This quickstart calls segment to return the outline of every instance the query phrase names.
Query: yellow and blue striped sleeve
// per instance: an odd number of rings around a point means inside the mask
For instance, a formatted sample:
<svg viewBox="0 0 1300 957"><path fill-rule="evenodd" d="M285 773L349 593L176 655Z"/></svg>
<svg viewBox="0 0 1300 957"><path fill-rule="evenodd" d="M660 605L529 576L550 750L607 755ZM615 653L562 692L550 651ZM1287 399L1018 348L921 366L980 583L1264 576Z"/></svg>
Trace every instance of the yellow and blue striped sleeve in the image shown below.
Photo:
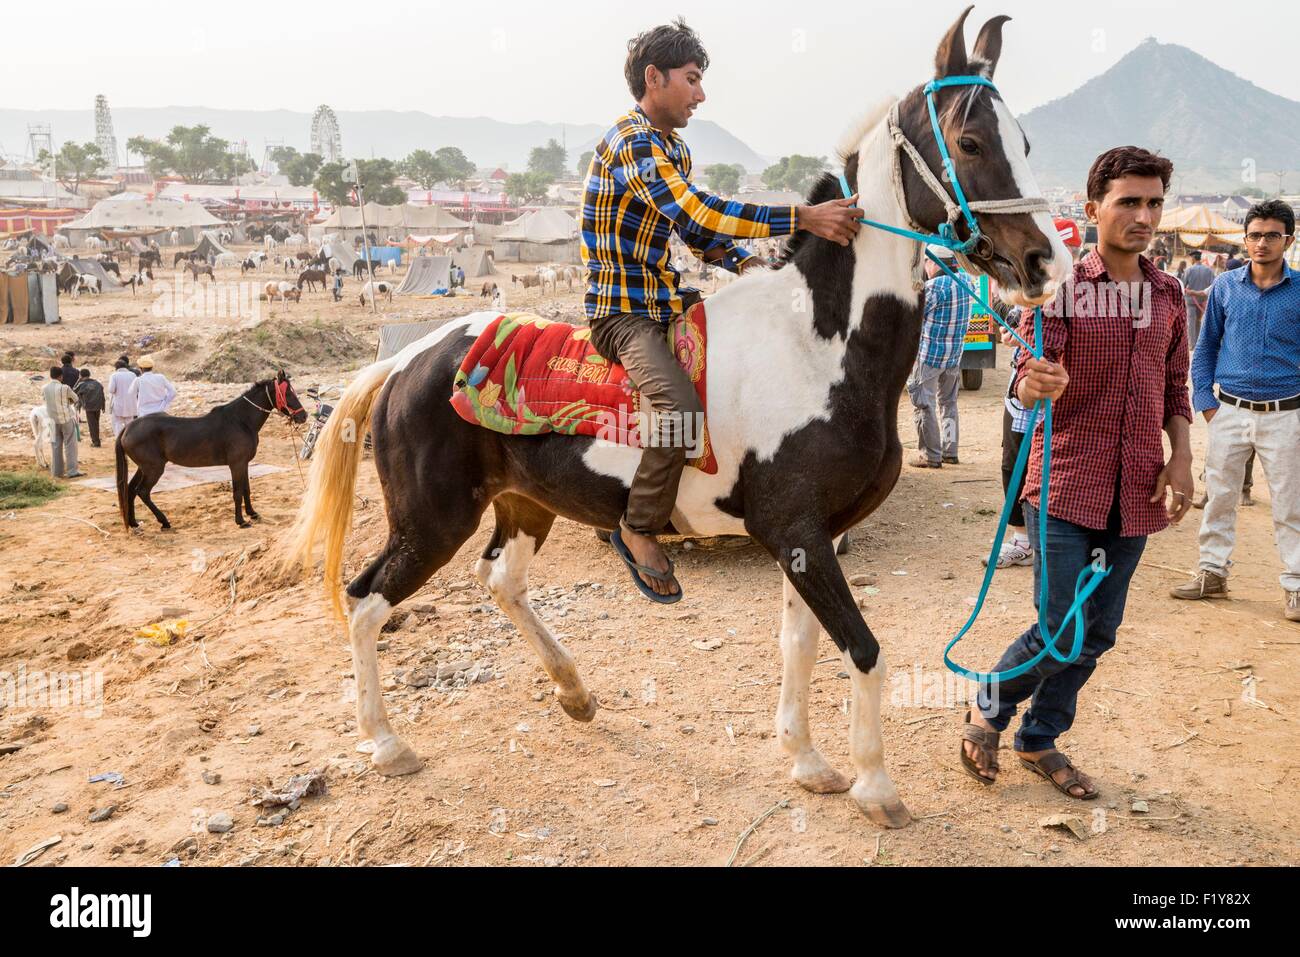
<svg viewBox="0 0 1300 957"><path fill-rule="evenodd" d="M646 205L655 209L682 231L689 231L706 242L731 238L764 238L789 235L794 232L795 206L762 206L726 200L698 189L684 178L658 143L645 131L636 131L621 141L610 158L609 171L614 179Z"/></svg>

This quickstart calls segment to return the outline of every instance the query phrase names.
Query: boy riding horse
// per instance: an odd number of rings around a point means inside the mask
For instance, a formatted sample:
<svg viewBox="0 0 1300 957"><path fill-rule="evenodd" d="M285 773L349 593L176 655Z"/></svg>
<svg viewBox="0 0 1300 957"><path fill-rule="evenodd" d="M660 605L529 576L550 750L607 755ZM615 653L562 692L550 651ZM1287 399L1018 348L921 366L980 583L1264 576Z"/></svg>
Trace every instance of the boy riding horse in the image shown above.
<svg viewBox="0 0 1300 957"><path fill-rule="evenodd" d="M649 30L630 41L624 73L637 107L621 117L596 146L586 177L581 226L582 251L589 281L584 303L593 345L604 358L621 363L651 408L651 428L644 430L642 458L629 492L627 508L610 542L633 571L641 591L653 600L671 604L682 596L671 565L655 537L669 523L686 457L686 447L701 435L703 410L693 384L674 358L667 339L667 324L700 299L699 291L679 286L680 275L670 262L669 237L673 230L702 261L739 273L761 261L732 243L731 239L780 237L802 230L846 246L859 229L856 196L815 205L765 207L726 200L697 189L690 181L692 160L686 143L676 133L705 99L701 81L709 59L695 33L681 20Z"/></svg>

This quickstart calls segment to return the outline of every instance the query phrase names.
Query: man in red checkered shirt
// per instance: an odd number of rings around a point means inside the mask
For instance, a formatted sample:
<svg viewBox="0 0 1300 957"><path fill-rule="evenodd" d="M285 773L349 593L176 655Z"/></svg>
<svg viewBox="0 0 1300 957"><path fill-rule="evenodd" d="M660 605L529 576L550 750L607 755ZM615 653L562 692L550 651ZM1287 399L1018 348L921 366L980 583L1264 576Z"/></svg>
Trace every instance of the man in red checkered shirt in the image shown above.
<svg viewBox="0 0 1300 957"><path fill-rule="evenodd" d="M1115 644L1130 582L1149 535L1179 521L1190 507L1192 492L1187 332L1180 285L1141 254L1153 240L1172 172L1172 162L1135 146L1112 149L1095 159L1088 176L1086 213L1098 228L1098 248L1075 264L1073 279L1042 313L1043 360L1022 352L1014 380L1015 393L1026 406L1045 398L1053 399L1052 469L1046 504L1041 497L1042 426L1035 431L1022 503L1033 550L1046 558L1049 583L1045 620L1055 635L1074 597L1079 572L1095 561L1111 570L1082 608L1086 630L1080 658L1067 666L1049 655L1023 675L993 684L987 709L974 709L963 730L961 760L968 771L986 785L996 778L998 738L1022 702L1032 699L1015 736L1015 752L1024 766L1048 779L1061 793L1082 800L1098 797L1099 790L1054 744L1073 724L1079 691L1093 673L1099 656ZM1006 649L992 671L1006 671L1032 658L1045 647L1036 622ZM1033 341L1033 311L1025 312L1020 335ZM1039 542L1039 508L1046 508L1046 542ZM1035 562L1034 602L1039 603L1041 566ZM1057 647L1069 648L1073 626L1068 626ZM1166 459L1161 432L1168 434L1171 450Z"/></svg>

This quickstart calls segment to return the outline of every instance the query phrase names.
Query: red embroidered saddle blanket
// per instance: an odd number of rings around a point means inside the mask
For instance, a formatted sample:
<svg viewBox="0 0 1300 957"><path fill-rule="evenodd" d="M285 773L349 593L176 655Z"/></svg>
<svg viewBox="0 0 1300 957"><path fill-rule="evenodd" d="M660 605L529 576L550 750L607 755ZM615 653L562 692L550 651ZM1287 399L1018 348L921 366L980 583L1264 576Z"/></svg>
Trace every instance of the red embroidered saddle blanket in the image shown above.
<svg viewBox="0 0 1300 957"><path fill-rule="evenodd" d="M451 404L464 420L507 434L539 434L547 432L592 436L638 448L642 446L641 395L623 367L600 356L590 341L590 329L522 313L508 313L495 318L476 339L455 376ZM695 385L702 405L707 409L706 374L706 313L702 302L669 323L667 334L674 356ZM706 424L698 437L686 429L688 464L710 475L718 471Z"/></svg>

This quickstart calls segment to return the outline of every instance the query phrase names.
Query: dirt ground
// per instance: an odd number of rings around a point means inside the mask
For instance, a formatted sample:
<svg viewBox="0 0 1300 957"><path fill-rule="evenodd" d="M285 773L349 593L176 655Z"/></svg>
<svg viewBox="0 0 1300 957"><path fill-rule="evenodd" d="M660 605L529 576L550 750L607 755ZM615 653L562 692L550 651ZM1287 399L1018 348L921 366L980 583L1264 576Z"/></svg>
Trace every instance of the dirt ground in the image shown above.
<svg viewBox="0 0 1300 957"><path fill-rule="evenodd" d="M252 484L261 523L246 531L234 526L228 485L203 485L157 496L176 529L164 534L147 516L138 534L123 531L112 494L77 486L44 507L0 515L0 682L22 675L35 698L38 672L100 676L103 699L20 701L12 690L0 704L0 760L0 858L7 863L50 836L62 838L28 864L306 864L724 864L780 865L1059 864L1276 864L1300 862L1300 833L1293 819L1300 628L1282 619L1267 486L1257 471L1256 506L1242 510L1231 601L1177 603L1166 592L1195 566L1198 515L1152 538L1133 585L1120 638L1082 694L1078 723L1062 745L1104 790L1096 806L1067 800L1004 754L999 784L984 789L960 771L956 738L964 706L943 688L942 648L970 612L999 505L1000 392L1006 373L995 372L978 392L962 392L962 465L903 474L891 498L854 533L844 572L875 580L855 589L891 663L883 719L889 771L917 821L903 831L879 831L843 795L815 796L795 786L772 730L780 678L780 572L764 552L744 539L672 541L687 599L662 608L637 597L618 561L590 530L560 520L532 570L532 595L604 706L590 725L572 722L559 707L536 659L472 576L491 521L396 616L379 656L390 716L427 765L418 775L385 780L356 752L350 656L344 633L329 618L317 583L278 580L275 537L290 523L303 489L288 425L268 422L257 461L287 467ZM180 389L174 412L193 414L242 390L203 376L218 349L247 345L250 364L280 359L299 386L343 381L369 358L380 323L465 313L480 300L399 299L373 316L350 280L341 305L319 292L267 314L259 327L153 315L151 295L62 299L62 326L0 328L0 468L32 467L32 442L25 419L41 385L29 379L68 347L104 381L117 353L152 351ZM999 572L983 617L956 657L985 668L1031 619L1029 568ZM847 773L847 676L825 637L809 704L814 738L832 764ZM380 488L367 458L346 572L357 571L385 535ZM271 824L249 795L321 768L329 789ZM579 315L579 293L546 296L513 288L507 305L564 317ZM140 626L181 616L191 633L163 648L136 637ZM111 476L112 450L81 445L83 471ZM1084 840L1037 822L1060 811L1081 815ZM231 831L211 834L205 824L220 811L232 816ZM1206 431L1192 429L1199 467ZM899 424L911 435L910 410L904 397ZM88 779L118 771L122 786ZM747 826L775 807L738 849ZM273 371L233 365L249 379ZM116 805L109 818L91 823L92 812Z"/></svg>

